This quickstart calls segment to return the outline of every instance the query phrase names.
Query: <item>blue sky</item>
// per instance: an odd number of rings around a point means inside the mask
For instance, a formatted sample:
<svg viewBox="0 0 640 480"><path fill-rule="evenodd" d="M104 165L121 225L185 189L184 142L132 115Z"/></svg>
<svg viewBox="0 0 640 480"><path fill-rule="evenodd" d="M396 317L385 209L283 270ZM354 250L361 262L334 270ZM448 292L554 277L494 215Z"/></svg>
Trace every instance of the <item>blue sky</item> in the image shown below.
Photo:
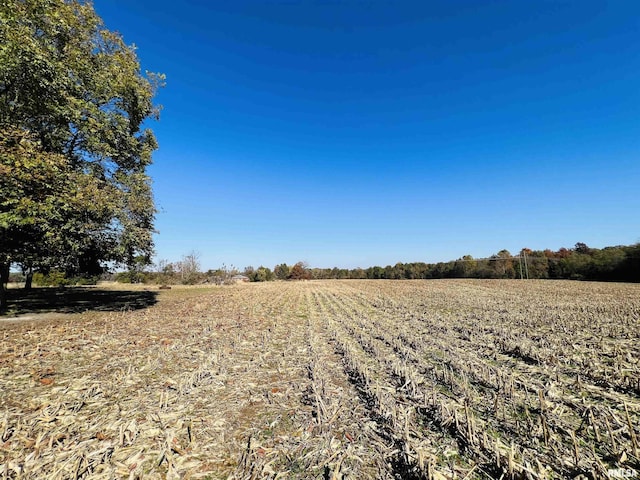
<svg viewBox="0 0 640 480"><path fill-rule="evenodd" d="M127 43L136 44L143 69L167 74L167 83L156 99L164 108L159 122L151 124L160 144L151 171L158 208L156 246L157 258L174 261L194 250L200 253L203 267L291 264L302 259L315 267L364 267L414 261L437 262L469 254L482 258L505 248L516 254L523 246L535 249L569 247L580 241L594 247L640 242L640 3L633 1L302 1L235 1L95 0L94 7L109 29L119 31Z"/></svg>

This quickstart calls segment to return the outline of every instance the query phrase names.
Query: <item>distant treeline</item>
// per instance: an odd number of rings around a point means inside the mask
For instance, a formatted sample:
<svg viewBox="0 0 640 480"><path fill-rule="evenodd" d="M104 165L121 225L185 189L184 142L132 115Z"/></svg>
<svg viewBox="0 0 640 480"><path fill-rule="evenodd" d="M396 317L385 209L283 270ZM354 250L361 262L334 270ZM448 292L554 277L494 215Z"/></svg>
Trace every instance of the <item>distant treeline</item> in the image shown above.
<svg viewBox="0 0 640 480"><path fill-rule="evenodd" d="M392 266L349 269L331 268L322 269L316 268L311 269L312 277L316 279L434 279L449 278L560 279L636 282L640 282L640 245L606 247L601 249L591 248L583 243L577 243L573 249L561 248L557 251L524 249L514 256L507 250L502 250L489 258L475 259L469 254L453 261L434 263L415 262L411 263L398 263Z"/></svg>
<svg viewBox="0 0 640 480"><path fill-rule="evenodd" d="M502 250L488 258L475 259L470 254L448 262L430 263L418 262L350 269L338 268L311 268L302 261L290 266L284 263L275 266L273 270L263 266L257 268L247 267L243 270L224 266L219 269L201 272L198 254L191 253L178 262L160 261L154 271L147 270L143 264L137 269L111 274L106 274L101 278L131 283L201 284L205 283L226 284L241 281L260 282L276 280L345 279L434 279L457 278L510 279L557 279L640 282L640 243L634 245L606 247L601 249L591 248L583 243L578 243L572 248L561 248L557 251L524 249L515 254ZM59 285L85 283L96 283L97 277L89 280L70 277L64 273L53 271L46 274L36 273L32 279L36 285ZM12 274L12 281L24 281L24 275Z"/></svg>

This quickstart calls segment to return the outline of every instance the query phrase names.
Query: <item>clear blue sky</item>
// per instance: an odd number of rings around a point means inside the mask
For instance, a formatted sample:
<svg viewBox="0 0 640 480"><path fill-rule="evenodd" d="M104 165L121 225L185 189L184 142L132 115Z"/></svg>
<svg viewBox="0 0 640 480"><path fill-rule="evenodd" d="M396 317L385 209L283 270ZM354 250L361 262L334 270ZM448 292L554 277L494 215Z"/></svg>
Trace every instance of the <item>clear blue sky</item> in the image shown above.
<svg viewBox="0 0 640 480"><path fill-rule="evenodd" d="M174 261L193 250L200 252L203 267L291 264L303 259L314 267L364 267L414 261L437 262L469 254L482 258L505 248L516 254L523 246L535 249L570 247L580 241L594 247L640 242L640 2L630 1L320 1L236 1L95 0L94 6L108 28L120 32L128 44L136 44L143 69L167 74L167 84L156 99L164 106L160 122L151 124L160 144L151 169L157 205L156 257Z"/></svg>

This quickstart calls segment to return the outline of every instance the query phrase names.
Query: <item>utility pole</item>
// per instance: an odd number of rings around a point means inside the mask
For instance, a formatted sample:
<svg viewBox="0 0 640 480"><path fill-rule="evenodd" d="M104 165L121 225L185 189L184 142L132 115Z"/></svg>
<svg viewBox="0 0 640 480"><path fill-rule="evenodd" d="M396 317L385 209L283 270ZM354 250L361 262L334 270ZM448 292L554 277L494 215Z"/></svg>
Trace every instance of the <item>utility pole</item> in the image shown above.
<svg viewBox="0 0 640 480"><path fill-rule="evenodd" d="M528 267L527 263L526 250L523 251L524 255L524 262L526 275L526 279L529 280L529 276Z"/></svg>
<svg viewBox="0 0 640 480"><path fill-rule="evenodd" d="M520 277L522 281L523 279L523 270L522 255L519 255L519 265Z"/></svg>

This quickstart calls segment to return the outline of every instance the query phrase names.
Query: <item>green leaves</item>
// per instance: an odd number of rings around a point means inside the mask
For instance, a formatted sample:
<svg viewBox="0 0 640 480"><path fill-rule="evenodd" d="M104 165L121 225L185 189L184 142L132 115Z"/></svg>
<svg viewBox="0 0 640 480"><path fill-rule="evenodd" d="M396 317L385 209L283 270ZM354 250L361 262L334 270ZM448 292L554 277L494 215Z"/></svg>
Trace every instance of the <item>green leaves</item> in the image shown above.
<svg viewBox="0 0 640 480"><path fill-rule="evenodd" d="M84 254L105 261L128 262L138 255L151 255L153 220L155 212L149 178L145 171L158 144L151 130L142 128L145 121L158 116L159 108L152 104L156 88L163 86L164 76L153 74L142 75L134 48L126 45L120 35L106 29L91 5L74 0L9 0L0 4L0 174L0 256L20 263L27 257L66 268Z"/></svg>

